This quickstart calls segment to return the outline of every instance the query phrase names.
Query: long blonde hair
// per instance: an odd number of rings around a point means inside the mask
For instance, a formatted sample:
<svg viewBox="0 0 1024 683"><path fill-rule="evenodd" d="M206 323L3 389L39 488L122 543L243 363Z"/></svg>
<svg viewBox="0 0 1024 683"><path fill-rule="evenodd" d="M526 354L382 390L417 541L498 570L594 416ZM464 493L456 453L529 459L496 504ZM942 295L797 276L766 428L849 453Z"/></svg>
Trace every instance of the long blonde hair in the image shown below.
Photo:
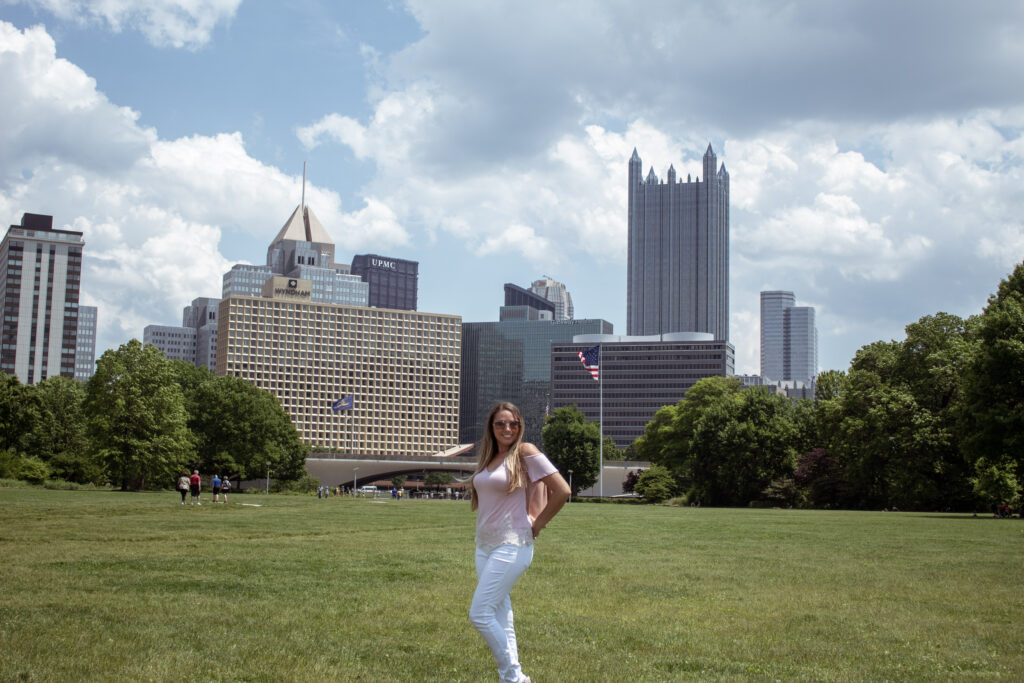
<svg viewBox="0 0 1024 683"><path fill-rule="evenodd" d="M473 480L477 474L486 468L498 450L498 446L493 430L493 422L497 413L501 411L509 411L520 424L517 437L509 449L504 459L504 464L508 471L508 487L505 493L510 493L518 488L526 486L527 480L523 463L519 451L524 436L525 430L521 412L518 407L509 402L501 402L492 407L488 415L486 422L485 432L478 445L478 460L476 468L469 481L471 496L471 509L476 511L478 504L478 499Z"/></svg>

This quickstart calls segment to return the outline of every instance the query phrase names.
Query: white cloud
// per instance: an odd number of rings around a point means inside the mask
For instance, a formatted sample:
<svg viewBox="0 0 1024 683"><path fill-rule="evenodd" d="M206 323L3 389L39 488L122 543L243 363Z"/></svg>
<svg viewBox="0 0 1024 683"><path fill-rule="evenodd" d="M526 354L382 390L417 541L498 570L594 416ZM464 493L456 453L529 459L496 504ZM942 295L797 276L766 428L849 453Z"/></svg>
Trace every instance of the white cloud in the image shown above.
<svg viewBox="0 0 1024 683"><path fill-rule="evenodd" d="M268 244L301 198L301 177L289 176L249 155L240 132L161 141L154 130L138 127L134 111L112 105L90 78L75 65L56 57L53 39L39 26L22 32L0 21L0 84L7 93L23 85L22 95L0 111L0 211L14 221L24 212L52 213L56 225L83 231L86 242L82 299L99 307L99 348L115 346L132 336L141 337L145 324L178 324L182 307L197 296L219 296L221 276L232 264L221 252L222 227L247 234L255 243ZM382 250L408 242L409 237L392 210L380 200L369 196L362 208L346 214L336 192L308 185L305 198L341 248ZM26 135L38 138L26 144Z"/></svg>
<svg viewBox="0 0 1024 683"><path fill-rule="evenodd" d="M154 46L195 49L209 43L214 28L217 24L230 21L235 14L242 0L20 0L25 4L47 11L62 20L84 23L98 22L117 34L125 29L140 31Z"/></svg>
<svg viewBox="0 0 1024 683"><path fill-rule="evenodd" d="M518 224L509 226L499 233L488 237L476 250L478 255L519 253L531 261L542 259L549 251L551 246L547 239L538 236L532 227Z"/></svg>

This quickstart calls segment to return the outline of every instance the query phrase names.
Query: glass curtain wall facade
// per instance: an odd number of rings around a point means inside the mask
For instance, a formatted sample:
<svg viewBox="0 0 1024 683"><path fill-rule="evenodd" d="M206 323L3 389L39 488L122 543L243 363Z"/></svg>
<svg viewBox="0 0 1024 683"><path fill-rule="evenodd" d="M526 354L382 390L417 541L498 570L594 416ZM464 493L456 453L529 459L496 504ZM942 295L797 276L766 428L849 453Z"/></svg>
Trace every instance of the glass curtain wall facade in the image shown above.
<svg viewBox="0 0 1024 683"><path fill-rule="evenodd" d="M784 311L795 305L795 294L790 291L761 291L760 297L760 376L774 380L785 380L785 326Z"/></svg>
<svg viewBox="0 0 1024 683"><path fill-rule="evenodd" d="M817 374L817 331L815 325L815 309L811 307L799 307L793 306L785 310L785 352L784 380L791 380L810 383Z"/></svg>
<svg viewBox="0 0 1024 683"><path fill-rule="evenodd" d="M629 164L628 213L627 335L648 335L678 332L708 332L716 339L729 340L729 176L723 164L716 172L717 159L710 145L703 159L704 180L678 182L674 167L669 167L667 182L659 181L652 168L646 179L642 175L642 162L635 149Z"/></svg>
<svg viewBox="0 0 1024 683"><path fill-rule="evenodd" d="M817 331L815 325L815 311L813 307L795 307L795 294L790 291L762 291L761 296L761 323L760 338L761 376L773 381L787 381L810 382L817 374Z"/></svg>
<svg viewBox="0 0 1024 683"><path fill-rule="evenodd" d="M545 276L545 278L532 282L530 290L554 304L554 320L570 320L574 318L574 308L571 295L564 284Z"/></svg>
<svg viewBox="0 0 1024 683"><path fill-rule="evenodd" d="M578 334L611 334L613 324L599 319L563 321L521 319L492 322L464 323L462 329L461 384L459 440L463 444L478 441L483 434L482 426L491 407L501 401L510 401L519 407L526 423L526 437L537 442L551 399L551 351L553 343L569 343Z"/></svg>
<svg viewBox="0 0 1024 683"><path fill-rule="evenodd" d="M78 309L78 321L76 339L75 370L75 379L84 382L91 378L95 372L95 353L97 330L97 307L80 305Z"/></svg>

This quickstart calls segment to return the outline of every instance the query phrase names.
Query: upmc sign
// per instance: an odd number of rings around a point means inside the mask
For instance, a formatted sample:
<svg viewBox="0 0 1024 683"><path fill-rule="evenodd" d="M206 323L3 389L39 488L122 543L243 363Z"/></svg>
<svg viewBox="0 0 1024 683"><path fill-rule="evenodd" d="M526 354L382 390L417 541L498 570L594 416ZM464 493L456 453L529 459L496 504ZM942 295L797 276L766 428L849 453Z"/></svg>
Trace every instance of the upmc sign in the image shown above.
<svg viewBox="0 0 1024 683"><path fill-rule="evenodd" d="M371 266L377 268L392 270L397 270L397 265L395 261L376 258L371 258Z"/></svg>

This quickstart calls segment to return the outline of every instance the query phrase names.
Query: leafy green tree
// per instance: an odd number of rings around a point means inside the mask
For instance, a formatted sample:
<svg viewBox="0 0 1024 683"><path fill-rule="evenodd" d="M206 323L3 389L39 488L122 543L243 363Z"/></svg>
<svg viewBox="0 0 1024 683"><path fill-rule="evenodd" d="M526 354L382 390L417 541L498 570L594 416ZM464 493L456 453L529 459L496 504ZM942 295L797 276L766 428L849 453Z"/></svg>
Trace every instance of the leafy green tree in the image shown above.
<svg viewBox="0 0 1024 683"><path fill-rule="evenodd" d="M635 485L634 490L648 502L653 503L660 503L672 497L676 490L676 482L671 472L665 466L655 464L639 475Z"/></svg>
<svg viewBox="0 0 1024 683"><path fill-rule="evenodd" d="M431 471L426 474L425 479L425 485L430 486L443 486L454 481L454 477L450 472L436 471Z"/></svg>
<svg viewBox="0 0 1024 683"><path fill-rule="evenodd" d="M53 476L79 483L102 483L106 476L103 467L89 447L86 431L86 422L82 407L85 399L85 392L81 383L67 377L53 376L27 389L33 399L28 403L31 414L31 427L22 437L23 452L47 463Z"/></svg>
<svg viewBox="0 0 1024 683"><path fill-rule="evenodd" d="M796 462L798 434L793 416L793 403L783 396L756 387L725 396L720 403L710 408L696 429L693 439L693 485L707 504L728 505L745 505L758 499L772 480L792 474Z"/></svg>
<svg viewBox="0 0 1024 683"><path fill-rule="evenodd" d="M30 387L21 384L17 377L0 371L0 449L20 449L23 435L31 429L31 421L26 411L26 405L30 400Z"/></svg>
<svg viewBox="0 0 1024 683"><path fill-rule="evenodd" d="M1000 285L977 320L976 339L965 373L964 400L961 422L965 450L974 464L976 481L1012 481L1011 491L1002 493L1006 502L1019 495L1024 488L1024 369L1024 265L1018 265Z"/></svg>
<svg viewBox="0 0 1024 683"><path fill-rule="evenodd" d="M569 479L568 471L572 469L572 495L576 495L580 490L593 486L598 481L600 432L599 426L595 423L587 421L584 415L575 405L555 409L548 417L542 431L544 452L567 480Z"/></svg>
<svg viewBox="0 0 1024 683"><path fill-rule="evenodd" d="M688 391L685 399L674 406L667 406L659 410L636 445L638 452L673 472L681 484L689 488L691 497L712 505L744 505L759 498L772 480L792 474L801 437L795 417L795 409L789 400L761 389L744 389L737 378L710 377L699 381ZM805 431L814 433L809 426Z"/></svg>
<svg viewBox="0 0 1024 683"><path fill-rule="evenodd" d="M272 394L234 376L210 376L189 388L192 410L188 424L196 440L198 460L203 470L241 478L253 478L265 473L268 461L276 479L286 481L295 480L305 475L305 460L309 452L287 413Z"/></svg>
<svg viewBox="0 0 1024 683"><path fill-rule="evenodd" d="M969 463L964 459L957 434L957 417L962 391L962 370L970 353L969 332L966 323L956 316L940 312L907 325L905 341L876 342L859 349L839 392L817 404L818 432L823 444L838 461L838 474L833 470L829 475L836 506L873 508L894 505L907 509L963 509L973 505Z"/></svg>
<svg viewBox="0 0 1024 683"><path fill-rule="evenodd" d="M399 475L392 477L391 482L394 488L399 488L403 487L407 479L407 475Z"/></svg>
<svg viewBox="0 0 1024 683"><path fill-rule="evenodd" d="M97 364L96 372L87 384L83 410L88 422L88 433L95 452L105 465L111 477L123 490L165 486L172 482L194 457L194 445L187 427L187 417L180 387L175 382L169 364L154 346L144 346L134 339L116 349L104 352Z"/></svg>

